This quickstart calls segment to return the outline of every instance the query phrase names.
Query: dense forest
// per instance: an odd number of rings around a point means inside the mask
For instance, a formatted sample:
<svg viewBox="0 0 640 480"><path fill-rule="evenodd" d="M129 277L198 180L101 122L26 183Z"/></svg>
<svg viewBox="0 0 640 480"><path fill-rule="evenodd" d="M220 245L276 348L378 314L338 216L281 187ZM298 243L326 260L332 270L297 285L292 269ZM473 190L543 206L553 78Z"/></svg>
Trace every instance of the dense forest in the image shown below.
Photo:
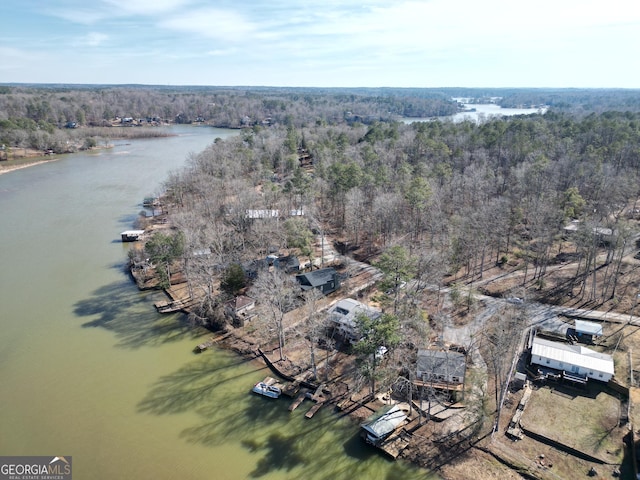
<svg viewBox="0 0 640 480"><path fill-rule="evenodd" d="M406 91L400 96L387 92L351 91L334 91L328 94L321 90L209 88L95 87L82 88L6 86L0 89L0 143L10 147L26 147L41 150L64 151L69 140L81 145L90 137L89 145L99 143L102 138L124 135L121 130L117 132L104 127L123 126L146 126L170 123L188 124L196 122L218 127L239 128L262 124L281 124L298 127L311 124L338 124L357 121L367 123L403 117L433 117L454 114L458 109L457 103L443 93ZM153 133L129 132L125 135L152 135Z"/></svg>
<svg viewBox="0 0 640 480"><path fill-rule="evenodd" d="M455 99L464 98L472 102L494 102L505 107L550 106L554 111L582 115L610 110L637 112L640 108L637 92L629 90L527 89L466 89L462 88L416 89L373 88L341 89L230 87L192 87L64 85L1 85L0 90L0 145L59 153L81 148L89 148L115 136L146 136L155 134L148 131L123 133L121 128L114 132L113 126L145 126L166 123L190 123L197 122L219 127L238 128L260 125L281 125L298 128L320 125L385 122L415 117L444 117L458 112L461 106Z"/></svg>
<svg viewBox="0 0 640 480"><path fill-rule="evenodd" d="M343 244L343 250L368 261L391 247L400 246L416 261L412 277L433 283L476 280L493 266L515 261L524 272L523 286L532 284L543 290L548 266L558 261L559 243L564 239L571 245L570 254L579 261L579 267L566 289L596 303L616 297L622 254L633 245L635 226L630 221L639 194L640 140L640 116L636 113L594 113L580 118L552 111L542 115L490 119L482 123L431 122L318 125L301 128L280 126L247 128L238 138L216 143L188 160L188 166L167 181L167 190L176 206L174 221L185 234L187 250L211 249L215 258L189 259L189 268L205 279L214 265L222 268L268 254L268 248L300 247L300 238L307 238L311 230L325 229ZM279 222L248 219L247 210L277 210L285 212L305 210L305 220L293 217ZM596 281L595 271L605 275Z"/></svg>

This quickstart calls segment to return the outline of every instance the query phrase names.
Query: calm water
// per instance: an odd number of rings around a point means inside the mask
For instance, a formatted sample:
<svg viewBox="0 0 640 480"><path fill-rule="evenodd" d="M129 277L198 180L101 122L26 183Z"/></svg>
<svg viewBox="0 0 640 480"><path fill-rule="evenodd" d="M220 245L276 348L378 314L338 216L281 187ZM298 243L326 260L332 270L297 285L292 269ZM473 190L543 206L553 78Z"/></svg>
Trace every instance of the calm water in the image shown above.
<svg viewBox="0 0 640 480"><path fill-rule="evenodd" d="M475 109L475 111L460 112L443 118L458 122L469 120L475 122L489 119L492 117L522 115L528 115L545 112L547 108L502 108L498 105L494 104L463 104L468 109ZM406 118L401 121L408 124L418 122L432 121L439 118Z"/></svg>
<svg viewBox="0 0 640 480"><path fill-rule="evenodd" d="M260 364L250 363L226 351L214 350L196 356L191 352L204 333L187 329L181 315L160 316L152 305L158 294L138 292L123 270L128 246L119 242L119 232L131 227L144 197L158 192L168 172L181 167L188 152L199 152L216 138L232 135L237 132L204 128L172 127L178 137L132 141L98 153L69 155L55 161L0 176L0 455L73 455L74 479L145 479L149 478L216 479L362 479L427 478L426 472L388 461L360 442L355 425L322 409L312 420L304 419L305 407L289 414L286 400L271 401L248 393L252 384L268 374Z"/></svg>

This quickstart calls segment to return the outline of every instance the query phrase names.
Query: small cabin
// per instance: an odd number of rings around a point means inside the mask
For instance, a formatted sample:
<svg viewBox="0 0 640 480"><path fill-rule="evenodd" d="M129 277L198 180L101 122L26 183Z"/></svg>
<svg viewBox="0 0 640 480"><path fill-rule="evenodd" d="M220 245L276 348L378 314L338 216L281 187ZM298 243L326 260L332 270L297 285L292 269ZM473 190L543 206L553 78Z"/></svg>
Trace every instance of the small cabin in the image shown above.
<svg viewBox="0 0 640 480"><path fill-rule="evenodd" d="M255 307L255 301L253 298L243 295L239 295L225 304L225 313L232 321L235 326L240 327L244 326L246 321L250 320L255 315L252 311Z"/></svg>
<svg viewBox="0 0 640 480"><path fill-rule="evenodd" d="M131 242L140 240L143 235L146 232L143 230L128 230L121 233L121 238L122 242Z"/></svg>

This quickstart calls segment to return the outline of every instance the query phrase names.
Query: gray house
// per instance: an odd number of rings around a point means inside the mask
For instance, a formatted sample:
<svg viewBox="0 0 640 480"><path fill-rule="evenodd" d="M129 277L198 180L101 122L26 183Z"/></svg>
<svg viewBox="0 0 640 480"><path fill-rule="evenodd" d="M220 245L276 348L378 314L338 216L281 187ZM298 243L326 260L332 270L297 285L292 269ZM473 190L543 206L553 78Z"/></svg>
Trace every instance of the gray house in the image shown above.
<svg viewBox="0 0 640 480"><path fill-rule="evenodd" d="M325 295L326 295L335 291L340 287L338 272L333 268L329 268L317 270L302 274L296 275L296 279L301 286L302 290L305 291L315 288L321 291Z"/></svg>
<svg viewBox="0 0 640 480"><path fill-rule="evenodd" d="M460 391L463 390L466 369L466 359L464 354L449 350L440 350L422 349L418 351L416 375L419 383L426 385L431 385L439 389Z"/></svg>

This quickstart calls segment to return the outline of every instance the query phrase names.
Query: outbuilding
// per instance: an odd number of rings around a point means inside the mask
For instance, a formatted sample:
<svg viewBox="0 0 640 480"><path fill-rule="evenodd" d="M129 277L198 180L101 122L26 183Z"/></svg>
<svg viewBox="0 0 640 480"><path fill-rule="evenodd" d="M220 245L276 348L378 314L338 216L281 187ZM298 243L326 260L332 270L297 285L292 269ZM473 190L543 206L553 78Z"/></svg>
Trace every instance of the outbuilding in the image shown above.
<svg viewBox="0 0 640 480"><path fill-rule="evenodd" d="M603 335L603 329L602 325L598 323L581 320L576 319L574 326L575 334L580 341L587 343L591 343L594 339L599 337Z"/></svg>

